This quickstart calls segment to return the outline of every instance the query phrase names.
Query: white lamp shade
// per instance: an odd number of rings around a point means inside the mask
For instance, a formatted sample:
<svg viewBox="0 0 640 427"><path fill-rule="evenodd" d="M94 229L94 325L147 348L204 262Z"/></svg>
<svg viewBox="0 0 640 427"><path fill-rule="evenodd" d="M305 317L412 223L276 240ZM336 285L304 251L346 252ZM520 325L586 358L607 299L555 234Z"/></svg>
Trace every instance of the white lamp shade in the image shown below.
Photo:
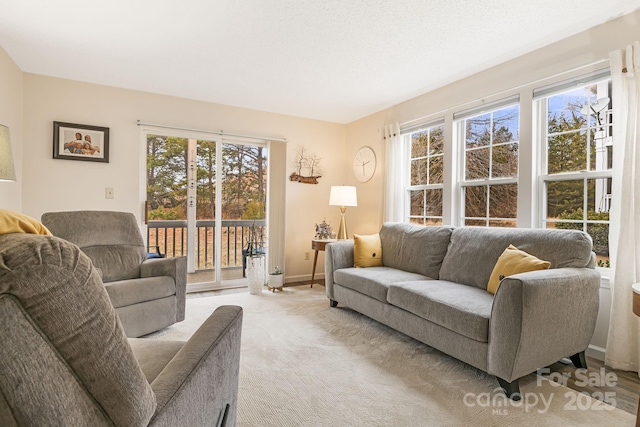
<svg viewBox="0 0 640 427"><path fill-rule="evenodd" d="M356 186L331 186L329 205L334 206L357 206L357 201Z"/></svg>
<svg viewBox="0 0 640 427"><path fill-rule="evenodd" d="M16 178L9 131L9 128L3 125L0 125L0 181L16 181Z"/></svg>

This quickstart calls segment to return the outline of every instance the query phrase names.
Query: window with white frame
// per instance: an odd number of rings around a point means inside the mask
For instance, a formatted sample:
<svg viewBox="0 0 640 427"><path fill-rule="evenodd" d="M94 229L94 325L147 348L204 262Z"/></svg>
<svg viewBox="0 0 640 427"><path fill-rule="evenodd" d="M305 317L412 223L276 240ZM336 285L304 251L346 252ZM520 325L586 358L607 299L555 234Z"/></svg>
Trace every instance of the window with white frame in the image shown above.
<svg viewBox="0 0 640 427"><path fill-rule="evenodd" d="M542 166L540 178L542 225L547 228L576 229L586 231L592 238L599 267L609 267L609 210L611 202L612 158L613 151L610 78L601 74L559 85L534 91L540 139Z"/></svg>
<svg viewBox="0 0 640 427"><path fill-rule="evenodd" d="M457 126L459 143L462 147L462 163L460 185L460 225L500 227L517 227L518 172L518 156L520 111L517 98L501 102L488 111L469 111L454 116Z"/></svg>
<svg viewBox="0 0 640 427"><path fill-rule="evenodd" d="M606 69L563 81L554 76L547 86L525 85L511 97L478 108L456 112L426 126L403 129L403 183L397 190L403 192L405 199L403 206L405 221L426 225L450 224L456 226L470 225L512 227L517 226L583 230L592 237L599 267L609 267L609 215L613 167L612 112L610 72ZM521 109L520 98L533 96L533 114L530 120L520 120Z"/></svg>
<svg viewBox="0 0 640 427"><path fill-rule="evenodd" d="M410 207L409 212L409 222L425 225L442 225L443 199L444 136L444 124L436 124L427 128L407 133L404 137L409 140L410 148L410 180L408 190Z"/></svg>

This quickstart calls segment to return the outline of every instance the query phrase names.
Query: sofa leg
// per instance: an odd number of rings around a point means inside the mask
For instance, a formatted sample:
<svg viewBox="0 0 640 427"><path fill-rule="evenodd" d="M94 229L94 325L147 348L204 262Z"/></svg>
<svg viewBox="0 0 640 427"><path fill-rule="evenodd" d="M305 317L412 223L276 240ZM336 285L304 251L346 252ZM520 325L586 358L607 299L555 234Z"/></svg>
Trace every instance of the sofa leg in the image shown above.
<svg viewBox="0 0 640 427"><path fill-rule="evenodd" d="M221 421L218 425L221 427L226 427L227 425L227 421L229 413L230 408L230 404L226 404L223 412Z"/></svg>
<svg viewBox="0 0 640 427"><path fill-rule="evenodd" d="M338 305L338 301L337 301L330 299L330 307L337 307Z"/></svg>
<svg viewBox="0 0 640 427"><path fill-rule="evenodd" d="M515 401L521 400L522 396L519 389L519 380L517 379L511 382L508 382L500 378L496 377L500 386L503 390L506 396Z"/></svg>
<svg viewBox="0 0 640 427"><path fill-rule="evenodd" d="M580 368L585 369L587 368L586 358L585 355L585 351L582 351L578 353L571 356L570 355L570 359L576 368Z"/></svg>

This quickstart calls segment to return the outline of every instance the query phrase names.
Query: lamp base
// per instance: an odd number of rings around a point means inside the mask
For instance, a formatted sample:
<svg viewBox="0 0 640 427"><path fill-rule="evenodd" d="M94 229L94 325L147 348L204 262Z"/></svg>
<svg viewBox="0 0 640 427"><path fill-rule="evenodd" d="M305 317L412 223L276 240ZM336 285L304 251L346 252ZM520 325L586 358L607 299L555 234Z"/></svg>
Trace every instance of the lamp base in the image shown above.
<svg viewBox="0 0 640 427"><path fill-rule="evenodd" d="M345 218L346 207L343 206L339 209L341 209L341 218L337 236L338 241L339 240L344 240L348 239L348 233Z"/></svg>

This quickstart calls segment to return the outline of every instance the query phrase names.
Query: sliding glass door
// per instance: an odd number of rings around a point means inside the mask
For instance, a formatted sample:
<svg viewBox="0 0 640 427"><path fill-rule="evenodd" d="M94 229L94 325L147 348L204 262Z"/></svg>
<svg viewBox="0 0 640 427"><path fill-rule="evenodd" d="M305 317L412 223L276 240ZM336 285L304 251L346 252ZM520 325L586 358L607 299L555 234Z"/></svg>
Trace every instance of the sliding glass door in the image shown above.
<svg viewBox="0 0 640 427"><path fill-rule="evenodd" d="M207 139L182 138L148 133L146 137L147 149L147 197L148 241L151 251L158 251L165 256L188 256L189 287L193 290L240 286L246 286L244 259L251 235L260 237L258 242L251 242L255 248L265 252L267 184L267 144L250 144L213 138Z"/></svg>

